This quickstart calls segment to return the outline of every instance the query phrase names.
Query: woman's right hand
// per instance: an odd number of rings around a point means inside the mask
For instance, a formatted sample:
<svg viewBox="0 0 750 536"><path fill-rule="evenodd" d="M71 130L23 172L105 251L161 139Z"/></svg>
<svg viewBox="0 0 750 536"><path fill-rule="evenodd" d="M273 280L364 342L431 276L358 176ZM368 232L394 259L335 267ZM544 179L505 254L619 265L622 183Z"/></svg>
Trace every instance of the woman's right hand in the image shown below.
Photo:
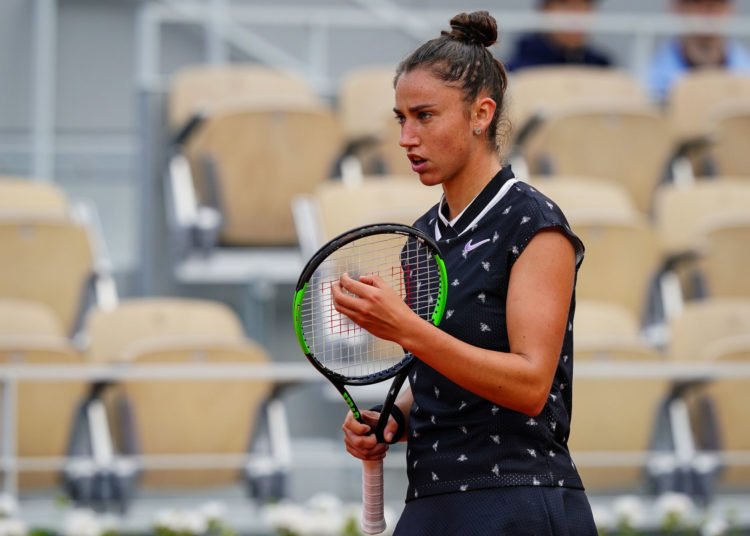
<svg viewBox="0 0 750 536"><path fill-rule="evenodd" d="M376 426L381 413L374 411L367 410L361 412L363 423L355 419L350 411L348 412L342 427L346 449L350 454L359 459L369 461L382 460L386 455L389 445L385 443L379 443L373 431ZM396 421L390 416L384 431L384 437L388 442L392 439L398 428Z"/></svg>

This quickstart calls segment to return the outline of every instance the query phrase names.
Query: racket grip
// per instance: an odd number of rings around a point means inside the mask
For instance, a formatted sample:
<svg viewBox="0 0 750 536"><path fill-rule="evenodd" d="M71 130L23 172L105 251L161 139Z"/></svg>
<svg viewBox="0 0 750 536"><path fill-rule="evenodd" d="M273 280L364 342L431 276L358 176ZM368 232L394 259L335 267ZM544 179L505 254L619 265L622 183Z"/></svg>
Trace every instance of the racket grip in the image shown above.
<svg viewBox="0 0 750 536"><path fill-rule="evenodd" d="M363 461L362 481L363 501L363 506L361 524L362 531L366 534L378 534L384 531L386 527L384 513L383 461L378 459L377 461Z"/></svg>

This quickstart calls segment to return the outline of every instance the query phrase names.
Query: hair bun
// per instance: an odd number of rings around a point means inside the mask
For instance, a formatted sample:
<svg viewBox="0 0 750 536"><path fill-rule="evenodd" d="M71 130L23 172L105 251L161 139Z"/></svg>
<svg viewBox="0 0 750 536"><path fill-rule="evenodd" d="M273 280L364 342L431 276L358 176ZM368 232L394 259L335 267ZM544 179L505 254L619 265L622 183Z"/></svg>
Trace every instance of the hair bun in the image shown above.
<svg viewBox="0 0 750 536"><path fill-rule="evenodd" d="M497 30L497 24L495 18L486 11L477 11L469 14L465 13L461 13L453 17L450 22L452 30L448 35L458 40L470 43L476 43L486 47L493 45L497 40L498 35Z"/></svg>

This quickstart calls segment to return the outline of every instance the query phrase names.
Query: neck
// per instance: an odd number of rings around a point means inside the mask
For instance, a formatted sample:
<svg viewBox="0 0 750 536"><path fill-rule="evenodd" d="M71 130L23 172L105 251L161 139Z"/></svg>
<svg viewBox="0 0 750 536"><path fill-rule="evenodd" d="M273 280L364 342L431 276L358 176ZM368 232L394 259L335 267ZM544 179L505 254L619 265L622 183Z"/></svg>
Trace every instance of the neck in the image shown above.
<svg viewBox="0 0 750 536"><path fill-rule="evenodd" d="M450 219L454 218L464 210L471 202L487 185L502 167L498 158L494 156L467 172L458 180L447 181L443 183L443 189L447 205L449 209Z"/></svg>

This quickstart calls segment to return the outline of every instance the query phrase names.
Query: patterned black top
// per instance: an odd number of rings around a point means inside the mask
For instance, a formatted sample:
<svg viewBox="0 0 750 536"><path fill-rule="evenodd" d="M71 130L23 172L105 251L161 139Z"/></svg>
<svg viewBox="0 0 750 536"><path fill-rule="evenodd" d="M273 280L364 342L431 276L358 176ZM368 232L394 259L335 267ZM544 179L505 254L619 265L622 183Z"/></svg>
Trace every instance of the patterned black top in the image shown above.
<svg viewBox="0 0 750 536"><path fill-rule="evenodd" d="M567 447L571 413L571 387L573 368L573 337L572 326L575 304L573 298L569 314L568 326L548 401L539 416L534 418L496 405L460 387L418 359L409 376L414 402L411 412L407 452L409 487L406 500L432 495L482 488L537 485L583 488ZM575 245L578 268L585 252L583 244L572 232L563 213L552 201L530 186L515 179L510 167L502 169L452 224L446 219L447 205L442 201L418 220L414 225L436 238L445 261L450 284L445 314L440 329L470 344L483 348L506 352L510 350L505 315L510 272L515 262L534 235L542 229L559 228Z"/></svg>

